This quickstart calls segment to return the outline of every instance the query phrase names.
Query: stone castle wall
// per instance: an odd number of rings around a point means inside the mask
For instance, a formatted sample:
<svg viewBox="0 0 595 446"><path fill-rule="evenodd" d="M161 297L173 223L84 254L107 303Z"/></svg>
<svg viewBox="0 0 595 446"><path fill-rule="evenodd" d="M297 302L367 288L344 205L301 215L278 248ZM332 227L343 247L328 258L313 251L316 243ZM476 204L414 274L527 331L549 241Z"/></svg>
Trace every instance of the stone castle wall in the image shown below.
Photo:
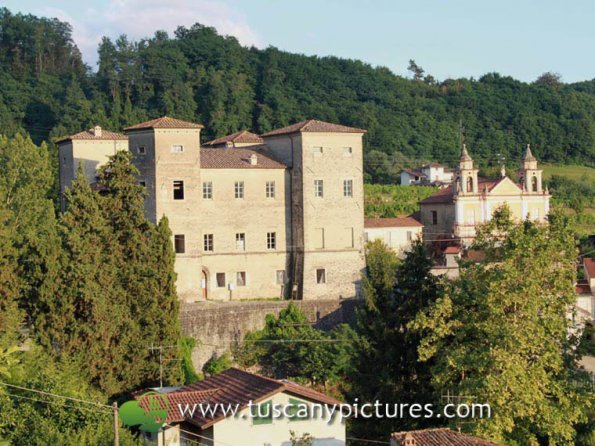
<svg viewBox="0 0 595 446"><path fill-rule="evenodd" d="M182 303L180 309L180 316L183 335L195 339L197 343L192 356L193 362L197 371L201 370L204 364L215 354L222 354L238 341L242 340L245 334L251 331L264 328L266 314L278 315L280 311L287 307L289 301L268 301L220 302L206 301L208 302ZM341 323L352 323L355 318L355 308L358 302L356 299L342 299L328 299L319 300L293 301L303 311L316 328L329 329Z"/></svg>

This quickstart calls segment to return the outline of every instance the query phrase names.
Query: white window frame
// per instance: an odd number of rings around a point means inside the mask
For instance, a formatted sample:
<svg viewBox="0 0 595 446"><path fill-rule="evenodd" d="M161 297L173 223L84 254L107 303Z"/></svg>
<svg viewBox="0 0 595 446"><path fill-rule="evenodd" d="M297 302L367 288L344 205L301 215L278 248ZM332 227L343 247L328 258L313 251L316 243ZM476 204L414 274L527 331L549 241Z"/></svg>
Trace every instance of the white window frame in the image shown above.
<svg viewBox="0 0 595 446"><path fill-rule="evenodd" d="M210 200L214 199L213 198L213 185L212 181L204 181L202 185L202 189L203 199Z"/></svg>
<svg viewBox="0 0 595 446"><path fill-rule="evenodd" d="M266 192L266 198L271 199L275 199L276 195L276 186L275 181L267 181L266 184L265 188Z"/></svg>
<svg viewBox="0 0 595 446"><path fill-rule="evenodd" d="M343 182L343 196L346 198L353 198L353 179L344 179Z"/></svg>
<svg viewBox="0 0 595 446"><path fill-rule="evenodd" d="M353 148L351 147L343 147L342 149L343 153L343 156L348 157L354 156L353 155Z"/></svg>
<svg viewBox="0 0 595 446"><path fill-rule="evenodd" d="M241 287L247 286L247 275L245 271L238 271L240 272L236 272L236 286Z"/></svg>
<svg viewBox="0 0 595 446"><path fill-rule="evenodd" d="M267 249L270 250L275 250L277 249L277 245L276 232L267 232Z"/></svg>
<svg viewBox="0 0 595 446"><path fill-rule="evenodd" d="M236 199L244 199L245 194L244 185L244 181L236 181L234 185L234 195Z"/></svg>
<svg viewBox="0 0 595 446"><path fill-rule="evenodd" d="M206 252L213 252L214 250L214 234L210 233L208 234L204 234L203 237L203 251Z"/></svg>
<svg viewBox="0 0 595 446"><path fill-rule="evenodd" d="M177 153L175 154L183 153L184 151L184 146L180 144L175 144L171 146L171 153Z"/></svg>
<svg viewBox="0 0 595 446"><path fill-rule="evenodd" d="M323 198L324 196L324 181L321 179L315 179L314 182L314 196L317 198Z"/></svg>
<svg viewBox="0 0 595 446"><path fill-rule="evenodd" d="M244 251L246 250L246 246L245 233L236 233L236 250L240 251Z"/></svg>

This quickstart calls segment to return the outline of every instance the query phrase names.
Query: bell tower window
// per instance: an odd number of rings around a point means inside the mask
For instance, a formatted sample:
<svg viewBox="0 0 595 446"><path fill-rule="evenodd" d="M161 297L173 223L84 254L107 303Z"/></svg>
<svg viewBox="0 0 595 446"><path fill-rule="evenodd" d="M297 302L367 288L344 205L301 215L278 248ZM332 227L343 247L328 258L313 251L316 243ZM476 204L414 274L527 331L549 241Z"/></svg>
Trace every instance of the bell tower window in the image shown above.
<svg viewBox="0 0 595 446"><path fill-rule="evenodd" d="M473 179L471 176L467 178L466 185L466 192L473 192Z"/></svg>
<svg viewBox="0 0 595 446"><path fill-rule="evenodd" d="M533 176L531 179L531 188L532 192L537 192L538 190L538 181L536 176Z"/></svg>

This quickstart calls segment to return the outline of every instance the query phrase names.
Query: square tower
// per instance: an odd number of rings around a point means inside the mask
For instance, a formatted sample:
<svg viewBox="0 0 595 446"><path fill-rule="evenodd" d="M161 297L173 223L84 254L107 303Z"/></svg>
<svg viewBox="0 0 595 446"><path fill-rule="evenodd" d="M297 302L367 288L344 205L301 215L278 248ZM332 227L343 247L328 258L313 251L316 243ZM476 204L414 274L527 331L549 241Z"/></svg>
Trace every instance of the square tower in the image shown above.
<svg viewBox="0 0 595 446"><path fill-rule="evenodd" d="M139 183L146 188L145 212L148 219L156 224L165 215L168 219L173 236L176 253L177 291L182 301L192 301L200 299L201 278L200 245L193 235L199 226L201 194L200 185L200 133L202 125L167 117L163 117L125 128L129 141L129 146L133 156L133 162L139 171Z"/></svg>
<svg viewBox="0 0 595 446"><path fill-rule="evenodd" d="M292 297L300 299L343 298L354 297L360 293L361 275L365 267L363 236L364 213L363 196L363 149L362 138L365 130L314 120L308 120L262 135L268 150L291 168L292 272Z"/></svg>

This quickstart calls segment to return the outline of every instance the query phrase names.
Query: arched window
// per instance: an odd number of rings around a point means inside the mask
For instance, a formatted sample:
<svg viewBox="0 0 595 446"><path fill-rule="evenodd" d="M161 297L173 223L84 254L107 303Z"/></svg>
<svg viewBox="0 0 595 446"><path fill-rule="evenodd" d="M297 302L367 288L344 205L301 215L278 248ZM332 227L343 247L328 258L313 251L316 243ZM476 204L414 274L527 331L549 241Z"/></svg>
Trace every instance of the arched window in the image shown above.
<svg viewBox="0 0 595 446"><path fill-rule="evenodd" d="M469 192L473 192L473 179L472 177L468 177L467 180L467 184L466 191Z"/></svg>
<svg viewBox="0 0 595 446"><path fill-rule="evenodd" d="M536 176L533 176L531 180L531 189L533 192L537 192L538 190L538 181Z"/></svg>

